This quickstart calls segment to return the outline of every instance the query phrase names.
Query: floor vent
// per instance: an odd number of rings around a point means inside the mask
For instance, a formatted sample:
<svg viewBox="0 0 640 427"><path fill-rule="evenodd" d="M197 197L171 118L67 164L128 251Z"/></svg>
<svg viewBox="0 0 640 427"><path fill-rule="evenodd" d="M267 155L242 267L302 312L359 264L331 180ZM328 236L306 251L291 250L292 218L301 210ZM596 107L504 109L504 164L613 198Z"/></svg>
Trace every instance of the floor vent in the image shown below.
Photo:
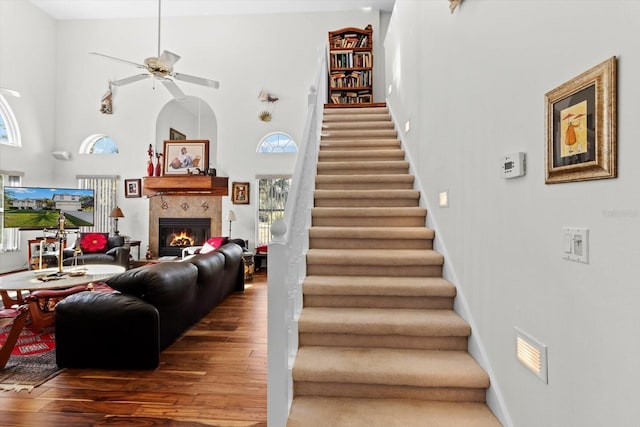
<svg viewBox="0 0 640 427"><path fill-rule="evenodd" d="M516 352L518 360L546 384L548 383L547 368L547 347L537 341L522 331L516 328Z"/></svg>

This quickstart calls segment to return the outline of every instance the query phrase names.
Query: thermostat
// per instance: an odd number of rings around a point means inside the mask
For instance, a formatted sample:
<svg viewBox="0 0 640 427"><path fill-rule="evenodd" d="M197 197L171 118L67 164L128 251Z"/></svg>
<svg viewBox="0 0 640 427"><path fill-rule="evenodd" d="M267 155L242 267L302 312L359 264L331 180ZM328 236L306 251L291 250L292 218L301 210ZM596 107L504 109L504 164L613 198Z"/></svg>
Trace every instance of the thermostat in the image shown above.
<svg viewBox="0 0 640 427"><path fill-rule="evenodd" d="M507 179L522 176L526 174L526 169L525 152L517 152L504 156L502 168L503 168L503 177Z"/></svg>

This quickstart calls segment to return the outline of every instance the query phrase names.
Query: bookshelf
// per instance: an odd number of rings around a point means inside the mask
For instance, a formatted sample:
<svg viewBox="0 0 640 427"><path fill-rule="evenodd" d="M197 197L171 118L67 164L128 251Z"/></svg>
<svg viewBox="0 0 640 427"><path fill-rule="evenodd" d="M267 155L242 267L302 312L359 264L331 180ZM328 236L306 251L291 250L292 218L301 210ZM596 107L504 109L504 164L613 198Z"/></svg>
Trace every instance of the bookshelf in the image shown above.
<svg viewBox="0 0 640 427"><path fill-rule="evenodd" d="M328 32L329 42L329 60L328 105L336 105L369 104L373 103L373 33L372 26L368 25L365 29L350 27Z"/></svg>

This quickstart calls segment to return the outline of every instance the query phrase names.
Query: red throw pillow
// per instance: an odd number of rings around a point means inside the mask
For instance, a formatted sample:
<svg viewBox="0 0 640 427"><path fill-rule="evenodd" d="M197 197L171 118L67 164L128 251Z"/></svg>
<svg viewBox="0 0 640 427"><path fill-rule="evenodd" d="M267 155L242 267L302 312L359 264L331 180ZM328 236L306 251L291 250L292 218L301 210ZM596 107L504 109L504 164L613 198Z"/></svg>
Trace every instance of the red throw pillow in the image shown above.
<svg viewBox="0 0 640 427"><path fill-rule="evenodd" d="M204 254L213 251L219 247L227 243L228 239L228 237L212 237L206 241L199 253Z"/></svg>
<svg viewBox="0 0 640 427"><path fill-rule="evenodd" d="M82 233L80 239L80 246L83 252L90 253L103 253L107 251L108 233Z"/></svg>
<svg viewBox="0 0 640 427"><path fill-rule="evenodd" d="M263 253L267 253L268 251L268 245L263 245L256 247L256 253L260 254Z"/></svg>

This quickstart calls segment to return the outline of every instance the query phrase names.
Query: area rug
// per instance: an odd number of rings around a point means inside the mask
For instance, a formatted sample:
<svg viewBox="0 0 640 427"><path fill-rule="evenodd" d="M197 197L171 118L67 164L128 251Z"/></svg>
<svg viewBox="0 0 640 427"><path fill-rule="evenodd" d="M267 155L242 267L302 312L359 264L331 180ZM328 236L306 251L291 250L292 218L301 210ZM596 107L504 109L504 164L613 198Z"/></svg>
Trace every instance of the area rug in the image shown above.
<svg viewBox="0 0 640 427"><path fill-rule="evenodd" d="M23 330L5 368L0 371L0 390L11 390L18 391L25 390L30 391L56 375L62 371L56 364L54 328L46 328L39 333L34 332L29 322ZM9 328L0 328L0 344L4 344Z"/></svg>

